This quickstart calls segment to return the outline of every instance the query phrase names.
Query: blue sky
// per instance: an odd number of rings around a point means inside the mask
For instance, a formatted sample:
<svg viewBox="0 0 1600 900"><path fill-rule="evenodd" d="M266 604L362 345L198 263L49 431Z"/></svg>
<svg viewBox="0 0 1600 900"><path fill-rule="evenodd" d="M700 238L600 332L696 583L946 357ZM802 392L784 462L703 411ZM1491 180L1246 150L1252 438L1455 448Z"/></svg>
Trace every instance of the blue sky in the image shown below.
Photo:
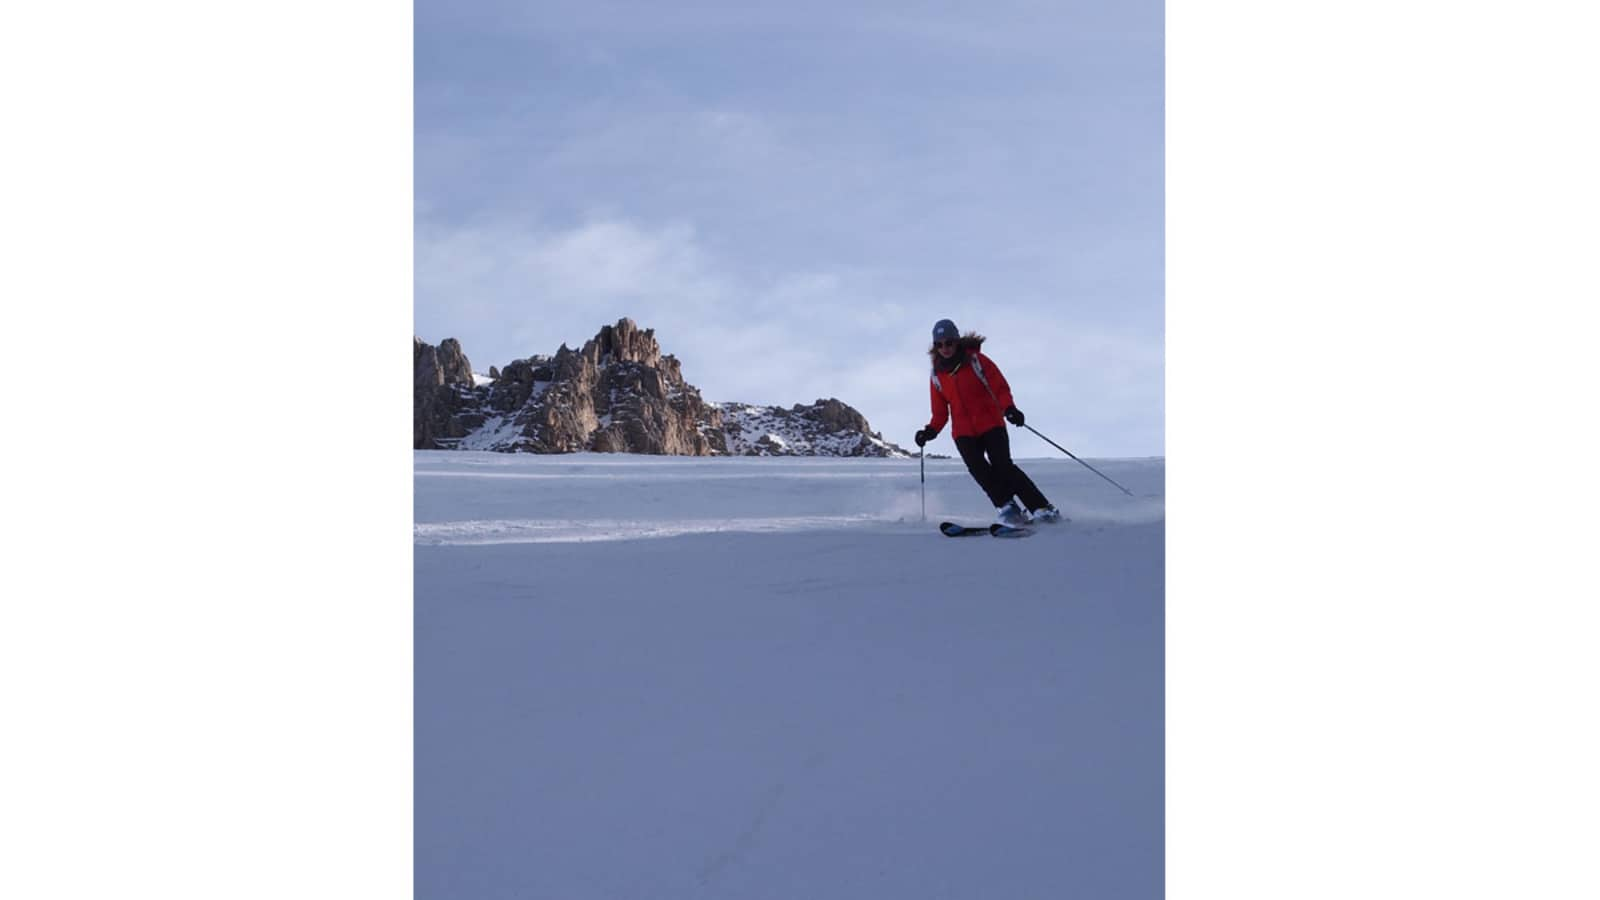
<svg viewBox="0 0 1600 900"><path fill-rule="evenodd" d="M1035 2L842 4L418 1L415 10L416 333L430 343L456 336L478 370L583 341L624 315L651 329L708 400L790 405L832 395L858 407L886 437L904 445L928 417L926 355L931 325L942 317L984 334L1031 424L1080 455L1163 454L1163 22L1160 2ZM1013 436L1019 456L1058 453L1023 431ZM947 434L930 449L953 453Z"/></svg>

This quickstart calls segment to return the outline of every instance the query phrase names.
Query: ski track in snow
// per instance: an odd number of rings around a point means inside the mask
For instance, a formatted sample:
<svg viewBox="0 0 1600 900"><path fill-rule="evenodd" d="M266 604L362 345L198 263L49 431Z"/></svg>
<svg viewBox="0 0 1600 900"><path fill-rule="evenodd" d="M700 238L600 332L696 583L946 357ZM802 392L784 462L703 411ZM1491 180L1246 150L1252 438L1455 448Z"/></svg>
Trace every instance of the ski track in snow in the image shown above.
<svg viewBox="0 0 1600 900"><path fill-rule="evenodd" d="M698 458L597 454L540 455L423 451L415 457L417 504L412 540L419 546L579 543L655 539L708 534L769 534L835 530L882 534L933 532L941 520L986 527L994 514L959 460L929 460L923 472L913 461L819 458ZM1135 497L1124 497L1073 463L1029 459L1025 464L1069 521L1042 527L1048 531L1095 532L1110 527L1155 523L1164 520L1161 462L1134 460L1100 461L1101 466L1148 489Z"/></svg>
<svg viewBox="0 0 1600 900"><path fill-rule="evenodd" d="M768 533L866 526L878 521L863 515L851 516L803 516L675 521L546 519L478 520L414 524L415 543L429 545L469 545L535 543L573 543L673 537L713 533Z"/></svg>

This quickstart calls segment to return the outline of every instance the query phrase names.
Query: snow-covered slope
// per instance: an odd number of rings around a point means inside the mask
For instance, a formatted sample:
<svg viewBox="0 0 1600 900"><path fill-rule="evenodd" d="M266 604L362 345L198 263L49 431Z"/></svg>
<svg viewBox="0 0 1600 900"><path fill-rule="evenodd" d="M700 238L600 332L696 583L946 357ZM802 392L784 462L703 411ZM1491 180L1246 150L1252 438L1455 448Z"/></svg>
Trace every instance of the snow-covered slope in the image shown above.
<svg viewBox="0 0 1600 900"><path fill-rule="evenodd" d="M611 454L546 456L424 451L415 453L415 864L417 897L826 898L833 900L1036 897L1160 898L1163 886L1163 461L1091 461L1140 496L1129 499L1069 459L1022 462L1072 522L1019 541L938 536L937 520L986 521L993 512L957 460L928 460L925 524L917 460L651 457Z"/></svg>

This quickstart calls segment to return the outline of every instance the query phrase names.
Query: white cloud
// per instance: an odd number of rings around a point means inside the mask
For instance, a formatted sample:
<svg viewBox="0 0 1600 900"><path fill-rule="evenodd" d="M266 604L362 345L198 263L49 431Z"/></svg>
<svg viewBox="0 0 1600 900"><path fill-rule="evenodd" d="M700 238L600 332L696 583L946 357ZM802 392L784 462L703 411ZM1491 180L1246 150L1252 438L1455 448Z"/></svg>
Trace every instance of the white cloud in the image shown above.
<svg viewBox="0 0 1600 900"><path fill-rule="evenodd" d="M553 351L562 341L574 345L591 336L598 326L627 314L641 320L645 309L706 307L728 300L728 287L709 269L691 228L678 224L650 230L626 222L599 221L564 230L528 228L507 224L452 228L418 225L416 245L416 286L420 330L460 331L468 352L490 353L502 363L518 357Z"/></svg>
<svg viewBox="0 0 1600 900"><path fill-rule="evenodd" d="M478 370L590 339L600 326L626 316L655 331L665 351L679 356L687 376L710 400L789 405L832 396L854 405L889 439L904 444L927 417L926 347L932 323L943 316L992 336L988 348L1011 380L1019 400L1041 430L1051 423L1066 437L1087 437L1110 429L1140 429L1145 445L1106 447L1103 452L1158 452L1162 377L1160 341L1074 321L1060 311L1046 321L1022 309L1046 306L1024 297L1006 305L907 285L892 273L843 267L760 275L709 250L690 224L651 225L605 218L567 229L529 228L507 224L459 229L418 227L417 251L419 334L428 341L457 336Z"/></svg>
<svg viewBox="0 0 1600 900"><path fill-rule="evenodd" d="M506 224L456 229L420 225L417 232L417 278L419 330L426 341L458 336L468 353L498 364L529 354L551 352L562 342L577 346L603 325L625 316L656 330L665 350L679 355L712 399L739 399L765 403L809 401L804 384L827 384L829 347L842 338L892 327L894 305L876 306L863 277L834 272L794 273L765 279L741 273L732 262L716 258L702 246L693 228L682 223L653 227L607 219L568 229L532 229Z"/></svg>
<svg viewBox="0 0 1600 900"><path fill-rule="evenodd" d="M581 342L624 315L652 328L710 399L790 404L833 395L856 406L891 439L901 441L927 418L925 343L933 320L946 316L985 332L1036 421L1093 436L1088 452L1158 452L1161 439L1162 78L1160 6L1001 0L974 13L923 3L879 10L702 0L664 10L614 2L492 3L467 8L419 7L417 146L417 330L427 340L456 335L480 367ZM765 43L758 32L782 28L787 40Z"/></svg>

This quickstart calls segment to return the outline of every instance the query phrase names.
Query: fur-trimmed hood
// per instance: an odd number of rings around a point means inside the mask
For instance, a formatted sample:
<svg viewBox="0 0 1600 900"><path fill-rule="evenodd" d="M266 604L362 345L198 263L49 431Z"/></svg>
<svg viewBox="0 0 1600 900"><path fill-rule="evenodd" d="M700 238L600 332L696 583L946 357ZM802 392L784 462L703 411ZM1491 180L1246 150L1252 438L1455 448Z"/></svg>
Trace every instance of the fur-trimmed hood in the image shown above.
<svg viewBox="0 0 1600 900"><path fill-rule="evenodd" d="M951 356L951 366L958 362L979 351L987 338L975 332L968 331L958 339L957 353ZM943 360L939 355L936 347L930 346L928 353L931 361L935 368L938 368Z"/></svg>

